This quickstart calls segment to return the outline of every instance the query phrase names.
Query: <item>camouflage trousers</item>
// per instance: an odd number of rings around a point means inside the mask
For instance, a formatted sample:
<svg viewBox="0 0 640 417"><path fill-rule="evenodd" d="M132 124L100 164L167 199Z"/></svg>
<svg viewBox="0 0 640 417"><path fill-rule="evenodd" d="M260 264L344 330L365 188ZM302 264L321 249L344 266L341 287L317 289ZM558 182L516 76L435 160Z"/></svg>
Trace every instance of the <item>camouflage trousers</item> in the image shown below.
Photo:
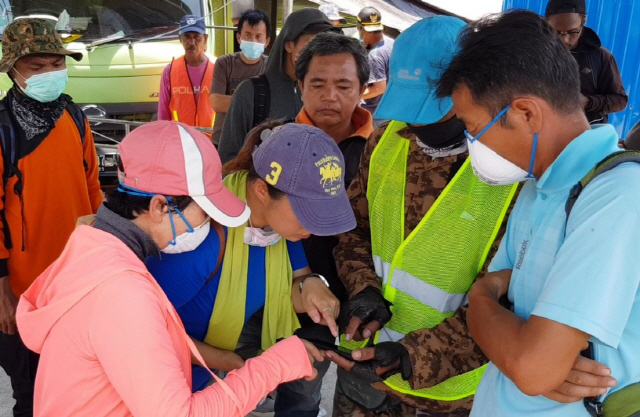
<svg viewBox="0 0 640 417"><path fill-rule="evenodd" d="M362 409L348 398L342 391L339 383L337 383L334 398L332 417L467 417L469 412L436 412L424 410L419 410L409 405L401 403L389 410L382 412L367 411Z"/></svg>

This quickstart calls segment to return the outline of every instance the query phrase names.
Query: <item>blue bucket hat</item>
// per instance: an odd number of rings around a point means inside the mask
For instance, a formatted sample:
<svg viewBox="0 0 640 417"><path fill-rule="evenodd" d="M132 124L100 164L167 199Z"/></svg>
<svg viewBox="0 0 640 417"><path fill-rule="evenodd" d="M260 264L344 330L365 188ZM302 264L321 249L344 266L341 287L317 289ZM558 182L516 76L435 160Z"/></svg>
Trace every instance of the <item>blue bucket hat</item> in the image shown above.
<svg viewBox="0 0 640 417"><path fill-rule="evenodd" d="M458 38L461 31L467 24L459 18L447 16L437 16L420 20L407 29L396 39L390 61L389 83L375 113L375 118L401 121L412 124L431 124L443 118L453 107L452 99L448 97L441 99L436 97L436 89L433 83L439 79L459 48Z"/></svg>
<svg viewBox="0 0 640 417"><path fill-rule="evenodd" d="M203 18L198 16L192 15L187 15L182 18L180 22L180 26L179 35L181 35L187 32L194 32L202 34L206 34L206 26Z"/></svg>
<svg viewBox="0 0 640 417"><path fill-rule="evenodd" d="M320 236L333 236L352 230L356 225L354 214L346 192L346 186L344 180L345 165L342 153L333 139L321 130L313 126L290 123L262 133L263 143L254 150L252 157L257 174L269 184L286 193L294 213L302 226L312 234Z"/></svg>

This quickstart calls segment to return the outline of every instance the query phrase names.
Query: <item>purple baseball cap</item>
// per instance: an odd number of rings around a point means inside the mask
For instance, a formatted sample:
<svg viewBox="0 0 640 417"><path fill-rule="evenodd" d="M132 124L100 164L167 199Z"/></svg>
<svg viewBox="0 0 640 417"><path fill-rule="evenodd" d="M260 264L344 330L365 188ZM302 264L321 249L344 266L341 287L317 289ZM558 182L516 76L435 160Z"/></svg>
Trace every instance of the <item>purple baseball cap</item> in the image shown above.
<svg viewBox="0 0 640 417"><path fill-rule="evenodd" d="M320 236L332 236L352 230L356 225L355 217L348 198L344 181L344 160L341 152L334 140L320 129L312 126L292 123L275 128L272 132L253 153L253 160L256 171L262 179L287 195L295 215L302 226L312 234Z"/></svg>

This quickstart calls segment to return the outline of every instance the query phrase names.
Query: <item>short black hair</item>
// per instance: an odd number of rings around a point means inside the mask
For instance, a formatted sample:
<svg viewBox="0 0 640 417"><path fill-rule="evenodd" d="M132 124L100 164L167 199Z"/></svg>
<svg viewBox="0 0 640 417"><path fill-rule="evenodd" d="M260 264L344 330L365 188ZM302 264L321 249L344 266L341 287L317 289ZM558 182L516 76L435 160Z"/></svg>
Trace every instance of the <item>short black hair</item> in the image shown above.
<svg viewBox="0 0 640 417"><path fill-rule="evenodd" d="M152 198L133 195L120 191L116 188L107 192L107 195L104 203L105 207L122 217L129 220L133 220L143 213L148 211ZM183 212L193 201L192 197L184 196L170 196L173 203L172 207L176 207Z"/></svg>
<svg viewBox="0 0 640 417"><path fill-rule="evenodd" d="M585 0L549 0L549 1L545 10L545 16L547 17L559 14L568 13L576 13L582 16L586 16L586 5Z"/></svg>
<svg viewBox="0 0 640 417"><path fill-rule="evenodd" d="M542 17L530 11L518 10L487 17L464 29L460 39L461 48L443 74L438 82L437 95L443 97L451 96L452 92L461 85L468 87L475 103L485 107L494 117L517 96L528 95L542 98L554 109L564 114L570 114L582 110L580 95L580 82L578 65L567 48L563 45L555 32Z"/></svg>
<svg viewBox="0 0 640 417"><path fill-rule="evenodd" d="M361 87L367 85L369 80L370 70L367 51L358 40L340 34L329 32L319 34L310 41L301 51L295 66L295 73L298 80L303 81L308 72L311 60L315 56L328 56L347 53L352 55L356 63L358 75Z"/></svg>
<svg viewBox="0 0 640 417"><path fill-rule="evenodd" d="M252 9L244 12L241 16L238 22L237 28L237 32L241 34L244 23L247 22L250 26L254 26L260 23L260 22L264 22L266 26L266 33L268 38L270 35L270 20L268 16L264 11L257 9Z"/></svg>

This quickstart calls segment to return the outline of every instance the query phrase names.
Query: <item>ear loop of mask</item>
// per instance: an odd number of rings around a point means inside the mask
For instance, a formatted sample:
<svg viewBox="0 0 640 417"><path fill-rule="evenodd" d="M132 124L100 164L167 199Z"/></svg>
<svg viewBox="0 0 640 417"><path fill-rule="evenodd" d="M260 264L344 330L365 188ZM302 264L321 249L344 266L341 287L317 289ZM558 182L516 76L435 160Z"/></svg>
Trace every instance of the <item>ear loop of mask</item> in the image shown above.
<svg viewBox="0 0 640 417"><path fill-rule="evenodd" d="M13 70L21 77L22 77L25 82L26 82L27 79L19 72L18 71L15 67L12 67Z"/></svg>
<svg viewBox="0 0 640 417"><path fill-rule="evenodd" d="M14 67L11 68L22 78L25 83L27 82L27 78L25 78L20 72L19 74L18 70ZM17 81L14 81L15 85L22 91L26 93L25 88L23 88L19 83L18 85ZM28 83L27 86L28 88Z"/></svg>
<svg viewBox="0 0 640 417"><path fill-rule="evenodd" d="M535 177L533 174L534 164L535 160L535 156L537 149L538 138L538 134L537 132L534 136L532 147L530 162L528 173L526 178L529 179L534 179Z"/></svg>
<svg viewBox="0 0 640 417"><path fill-rule="evenodd" d="M172 211L176 212L187 226L188 228L186 232L189 233L193 233L195 229L192 227L176 204L174 203L170 197L166 196L164 197L167 199L168 205L169 217L172 230L173 238L172 240L168 242L170 246L175 246L177 243L177 237L174 220L173 219ZM169 206L170 203L173 206Z"/></svg>
<svg viewBox="0 0 640 417"><path fill-rule="evenodd" d="M168 212L171 226L172 230L173 239L167 243L172 246L175 246L177 242L177 237L175 225L172 213L174 212L178 214L183 221L188 227L187 233L193 233L195 229L191 226L182 212L169 196L164 196L167 201ZM128 186L120 182L119 184L118 191L126 193L132 195L142 197L152 197L158 194L141 191L134 188Z"/></svg>

